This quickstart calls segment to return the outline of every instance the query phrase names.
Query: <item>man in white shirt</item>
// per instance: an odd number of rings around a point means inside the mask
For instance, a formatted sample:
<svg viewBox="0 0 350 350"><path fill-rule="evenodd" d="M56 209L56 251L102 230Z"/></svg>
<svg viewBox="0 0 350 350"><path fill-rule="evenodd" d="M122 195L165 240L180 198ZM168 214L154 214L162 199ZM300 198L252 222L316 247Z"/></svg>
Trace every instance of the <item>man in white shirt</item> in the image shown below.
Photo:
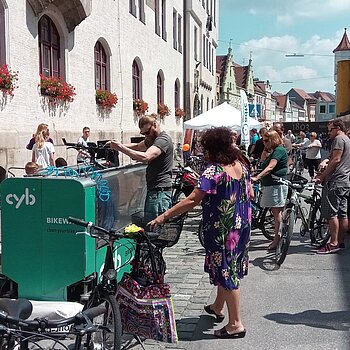
<svg viewBox="0 0 350 350"><path fill-rule="evenodd" d="M91 156L87 149L80 149L78 152L77 159L77 163L90 163L90 160ZM88 147L89 138L90 134L90 128L88 127L84 127L83 130L83 135L79 137L77 143L85 147Z"/></svg>

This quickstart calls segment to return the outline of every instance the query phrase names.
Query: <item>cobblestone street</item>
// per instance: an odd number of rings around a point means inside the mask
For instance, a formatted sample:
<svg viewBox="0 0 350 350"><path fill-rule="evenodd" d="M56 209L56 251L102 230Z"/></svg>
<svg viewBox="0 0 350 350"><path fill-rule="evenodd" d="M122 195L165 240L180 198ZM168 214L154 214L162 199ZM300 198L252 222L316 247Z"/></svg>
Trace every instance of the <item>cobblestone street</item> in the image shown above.
<svg viewBox="0 0 350 350"><path fill-rule="evenodd" d="M166 282L170 284L172 293L179 340L179 344L172 344L158 343L147 339L144 344L145 349L187 349L180 344L192 339L197 325L202 314L204 305L206 305L214 287L210 285L208 275L203 271L204 259L204 250L201 246L196 234L198 226L199 218L192 219L188 218L185 223L179 242L173 247L166 249L164 256L167 265ZM129 346L136 350L143 348L132 340ZM124 349L129 348L127 344Z"/></svg>

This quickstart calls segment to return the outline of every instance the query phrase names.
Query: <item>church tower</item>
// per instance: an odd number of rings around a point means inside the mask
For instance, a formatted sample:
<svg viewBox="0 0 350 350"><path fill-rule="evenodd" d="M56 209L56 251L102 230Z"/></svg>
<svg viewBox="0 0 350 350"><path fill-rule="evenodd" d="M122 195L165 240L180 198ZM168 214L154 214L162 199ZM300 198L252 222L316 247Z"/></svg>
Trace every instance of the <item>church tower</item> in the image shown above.
<svg viewBox="0 0 350 350"><path fill-rule="evenodd" d="M350 53L350 42L345 28L344 34L338 46L333 50L334 56L334 79L336 83L336 111L337 115L344 115L350 113Z"/></svg>

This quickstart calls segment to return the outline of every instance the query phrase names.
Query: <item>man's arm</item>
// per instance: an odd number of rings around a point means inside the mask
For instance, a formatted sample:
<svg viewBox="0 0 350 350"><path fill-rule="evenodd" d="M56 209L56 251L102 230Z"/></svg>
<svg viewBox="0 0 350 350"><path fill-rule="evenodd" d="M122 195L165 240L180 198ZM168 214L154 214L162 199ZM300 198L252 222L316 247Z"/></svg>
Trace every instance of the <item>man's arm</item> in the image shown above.
<svg viewBox="0 0 350 350"><path fill-rule="evenodd" d="M154 159L160 155L162 151L157 147L156 146L152 146L148 148L145 152L129 148L117 141L109 141L108 143L112 149L118 150L119 151L127 155L134 160L135 160L146 163ZM144 141L140 142L144 144Z"/></svg>
<svg viewBox="0 0 350 350"><path fill-rule="evenodd" d="M332 174L339 164L341 160L341 158L343 151L342 149L333 149L332 153L332 157L329 161L327 166L323 172L318 176L315 178L319 179L320 182L322 182Z"/></svg>
<svg viewBox="0 0 350 350"><path fill-rule="evenodd" d="M122 144L126 147L133 150L140 151L146 151L147 149L147 148L144 141L140 141L142 142L136 143Z"/></svg>

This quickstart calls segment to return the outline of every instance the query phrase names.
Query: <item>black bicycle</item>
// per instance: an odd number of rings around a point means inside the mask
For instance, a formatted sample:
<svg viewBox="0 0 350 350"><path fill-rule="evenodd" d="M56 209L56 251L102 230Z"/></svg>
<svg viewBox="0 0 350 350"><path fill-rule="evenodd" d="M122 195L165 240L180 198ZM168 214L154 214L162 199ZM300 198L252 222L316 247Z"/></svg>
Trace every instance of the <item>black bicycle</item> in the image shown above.
<svg viewBox="0 0 350 350"><path fill-rule="evenodd" d="M78 313L72 317L56 320L49 320L45 317L37 318L33 320L28 320L32 313L33 307L30 301L26 299L18 299L0 298L0 350L22 350L51 349L80 350L84 349L89 350L96 349L86 340L97 331L98 326L94 325L92 320L99 316L105 310L100 306L86 309Z"/></svg>
<svg viewBox="0 0 350 350"><path fill-rule="evenodd" d="M117 274L113 257L114 242L119 239L126 237L124 230L118 231L112 229L108 230L93 224L92 222L88 222L69 216L68 221L73 224L86 228L86 234L100 241L105 242L106 248L106 255L99 283L96 275L91 281L92 287L87 301L83 309L89 309L98 306L103 306L105 311L92 321L98 325L98 330L90 335L87 341L91 349L102 349L121 350L121 341L122 329L119 306L116 300L117 284L116 274Z"/></svg>
<svg viewBox="0 0 350 350"><path fill-rule="evenodd" d="M272 177L280 182L280 183L288 185L289 189L286 206L282 214L282 225L281 229L280 240L276 250L276 262L279 266L283 263L287 255L293 233L296 220L300 218L302 222L300 230L300 234L303 236L307 233L309 233L311 242L312 245L321 246L327 243L330 236L330 233L327 222L322 216L321 211L321 200L320 187L312 183L308 185L308 180L295 174L290 174L289 179L283 179L272 175ZM304 199L306 203L310 204L310 208L308 214L306 209L302 205L302 199ZM312 195L306 195L301 192L307 188L312 191Z"/></svg>

